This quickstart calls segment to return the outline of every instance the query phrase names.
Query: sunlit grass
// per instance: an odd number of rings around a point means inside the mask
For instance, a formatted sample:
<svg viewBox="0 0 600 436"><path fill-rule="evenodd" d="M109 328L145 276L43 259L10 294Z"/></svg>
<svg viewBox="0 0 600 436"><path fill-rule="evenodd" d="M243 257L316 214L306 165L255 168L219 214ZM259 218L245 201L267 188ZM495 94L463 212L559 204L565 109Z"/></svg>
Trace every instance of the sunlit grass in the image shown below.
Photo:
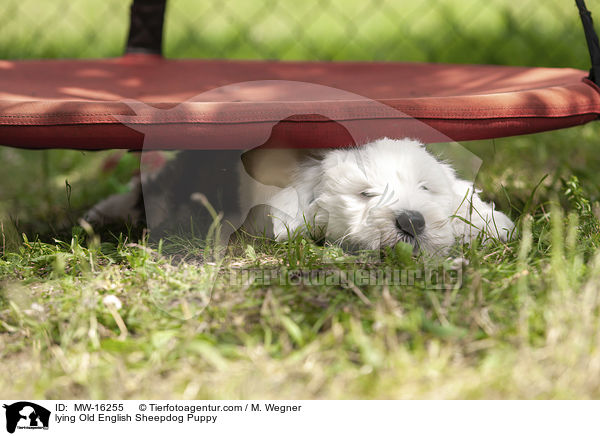
<svg viewBox="0 0 600 436"><path fill-rule="evenodd" d="M420 278L413 283L364 285L351 272L389 267L406 270L427 268L427 259L412 258L409 251L390 251L381 259L367 261L333 247L318 247L300 237L283 244L264 241L246 249L242 255L227 255L219 265L168 260L168 253L182 241L171 241L170 249L122 239L103 242L77 228L70 242L45 243L24 239L18 249L4 255L0 261L3 280L0 303L1 356L0 395L53 398L287 398L597 398L600 392L600 337L597 327L600 321L600 258L597 252L599 232L585 232L586 228L598 229L598 219L589 212L586 194L574 178L554 201L536 201L532 215L520 217L520 239L506 245L498 243L462 250L462 282L444 289L432 289ZM282 274L303 271L343 271L346 283L312 285L276 280L268 285L242 277L241 272L275 270ZM122 305L115 315L106 296L118 297ZM570 204L566 216L558 201Z"/></svg>

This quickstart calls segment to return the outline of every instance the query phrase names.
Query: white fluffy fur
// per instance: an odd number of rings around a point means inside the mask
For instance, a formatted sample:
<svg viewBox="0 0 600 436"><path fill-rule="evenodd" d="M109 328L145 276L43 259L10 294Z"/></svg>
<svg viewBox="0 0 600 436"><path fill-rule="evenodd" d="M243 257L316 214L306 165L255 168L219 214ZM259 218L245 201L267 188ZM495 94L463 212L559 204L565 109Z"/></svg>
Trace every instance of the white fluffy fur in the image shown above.
<svg viewBox="0 0 600 436"><path fill-rule="evenodd" d="M298 168L291 184L265 201L271 208L275 237L279 240L286 239L290 233L300 231L324 237L331 242L358 249L375 249L386 246L392 246L402 241L412 244L416 249L431 253L445 252L456 241L469 243L483 231L486 237L498 238L505 241L511 236L514 225L506 215L481 200L472 183L459 179L450 165L437 161L419 142L407 139L397 140L383 138L360 147L327 151L321 160L308 160ZM414 238L399 230L396 225L396 217L404 210L419 211L425 219L425 230ZM254 201L262 195L254 192Z"/></svg>

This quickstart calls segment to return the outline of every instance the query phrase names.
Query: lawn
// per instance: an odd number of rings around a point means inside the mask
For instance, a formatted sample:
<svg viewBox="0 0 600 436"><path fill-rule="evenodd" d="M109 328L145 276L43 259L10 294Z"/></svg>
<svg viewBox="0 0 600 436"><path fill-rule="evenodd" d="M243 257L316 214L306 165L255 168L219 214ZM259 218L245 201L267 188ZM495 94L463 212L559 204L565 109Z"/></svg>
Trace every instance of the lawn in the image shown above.
<svg viewBox="0 0 600 436"><path fill-rule="evenodd" d="M100 234L76 221L84 209L109 193L126 190L129 178L138 165L138 156L119 152L31 151L0 148L4 171L0 184L0 398L229 398L600 398L600 185L599 124L595 124L542 134L461 144L483 160L476 184L518 223L518 238L510 243L454 247L451 258L437 261L412 256L403 246L382 253L353 254L298 238L284 244L271 241L239 242L235 250L209 264L197 261L206 243L199 240L168 239L157 245L131 232ZM301 26L302 43L296 43L298 17L314 16L316 2L251 2L232 1L223 12L218 3L182 1L174 1L167 26L167 54L176 56L278 57L288 59L393 59L587 67L586 50L574 7L551 1L536 9L535 2L492 1L484 8L481 2L438 0L428 13L403 13L399 2L372 1L372 13L356 2L331 1L310 25ZM36 11L42 24L47 16L62 23L39 42L18 22L30 20L39 2L9 0L15 20L0 29L0 58L118 55L126 24L113 16L102 39L92 17L127 11L121 2L76 1L60 15L46 3ZM388 270L447 272L453 279L436 288L425 278L365 284L364 275ZM207 6L217 18L204 26ZM353 28L361 28L347 44L342 40ZM588 1L590 9L600 12L600 2Z"/></svg>

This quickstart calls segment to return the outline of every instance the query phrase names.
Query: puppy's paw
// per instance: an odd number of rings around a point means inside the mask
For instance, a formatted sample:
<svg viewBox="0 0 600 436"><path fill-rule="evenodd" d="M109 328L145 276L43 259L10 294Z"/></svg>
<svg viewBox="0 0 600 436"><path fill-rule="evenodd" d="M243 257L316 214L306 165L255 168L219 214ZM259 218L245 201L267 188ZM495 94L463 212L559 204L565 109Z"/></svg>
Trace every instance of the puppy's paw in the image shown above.
<svg viewBox="0 0 600 436"><path fill-rule="evenodd" d="M118 194L112 195L96 204L84 214L82 218L89 223L95 226L105 226L113 224L125 224L130 223L134 224L140 222L143 218L142 214L141 185L138 178L131 181L131 191L123 194Z"/></svg>
<svg viewBox="0 0 600 436"><path fill-rule="evenodd" d="M503 242L508 242L514 235L514 223L510 219L510 218L503 213L494 209L491 218L488 222L486 227L487 233L490 237L497 239Z"/></svg>

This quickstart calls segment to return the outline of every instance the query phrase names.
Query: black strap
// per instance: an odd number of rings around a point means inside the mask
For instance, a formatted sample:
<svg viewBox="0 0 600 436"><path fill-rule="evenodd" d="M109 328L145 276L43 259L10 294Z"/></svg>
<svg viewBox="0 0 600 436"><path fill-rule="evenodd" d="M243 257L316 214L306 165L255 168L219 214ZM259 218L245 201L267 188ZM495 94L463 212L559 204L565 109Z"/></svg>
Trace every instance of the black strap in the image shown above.
<svg viewBox="0 0 600 436"><path fill-rule="evenodd" d="M597 34L594 29L593 22L590 11L586 7L584 0L575 0L582 22L590 56L592 65L590 70L589 79L598 85L600 85L600 45Z"/></svg>
<svg viewBox="0 0 600 436"><path fill-rule="evenodd" d="M162 54L162 46L164 15L166 6L166 0L134 0L131 7L130 28L126 49L126 53L135 53Z"/></svg>

